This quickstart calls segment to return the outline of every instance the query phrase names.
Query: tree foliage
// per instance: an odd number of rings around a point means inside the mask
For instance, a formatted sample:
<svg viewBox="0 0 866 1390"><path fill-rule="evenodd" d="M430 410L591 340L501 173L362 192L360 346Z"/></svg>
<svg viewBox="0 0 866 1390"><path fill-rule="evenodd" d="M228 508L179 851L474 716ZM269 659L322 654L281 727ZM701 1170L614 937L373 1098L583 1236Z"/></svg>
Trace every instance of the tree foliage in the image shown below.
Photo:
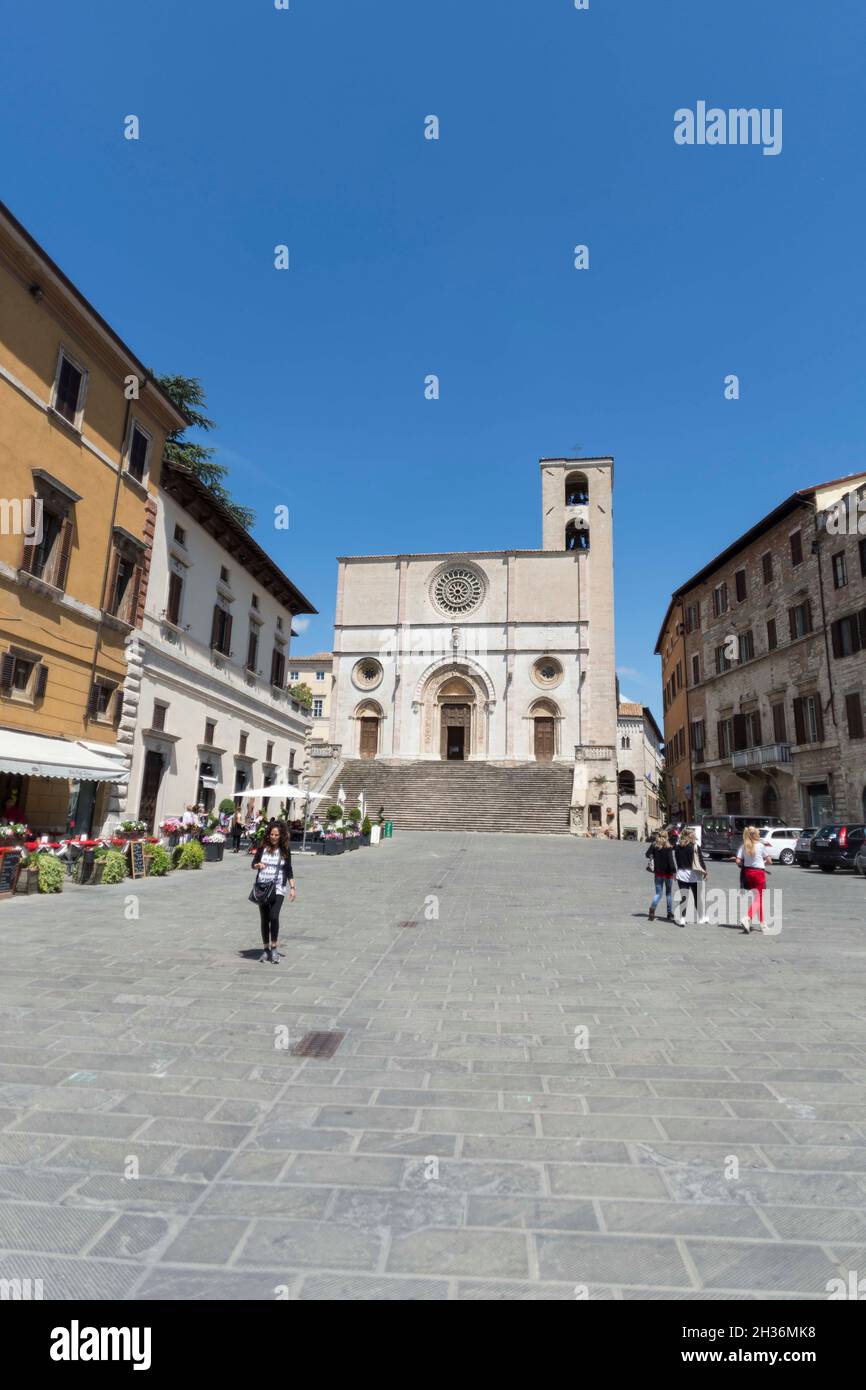
<svg viewBox="0 0 866 1390"><path fill-rule="evenodd" d="M255 512L234 501L223 483L229 469L215 461L215 450L186 439L186 430L175 430L170 433L166 441L165 456L170 463L180 464L190 469L247 530L255 523ZM206 433L217 427L205 412L207 403L204 388L199 378L176 375L155 375L155 379L161 388L185 417L188 428L194 428Z"/></svg>

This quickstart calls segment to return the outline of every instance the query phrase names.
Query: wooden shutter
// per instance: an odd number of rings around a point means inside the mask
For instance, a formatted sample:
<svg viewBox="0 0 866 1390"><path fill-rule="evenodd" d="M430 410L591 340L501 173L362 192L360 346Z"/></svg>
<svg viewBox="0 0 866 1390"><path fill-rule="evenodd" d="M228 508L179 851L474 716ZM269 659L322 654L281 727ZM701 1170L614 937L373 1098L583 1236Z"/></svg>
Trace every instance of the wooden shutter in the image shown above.
<svg viewBox="0 0 866 1390"><path fill-rule="evenodd" d="M14 659L11 652L5 652L2 657L2 665L0 665L0 689L5 695L11 692L14 669Z"/></svg>
<svg viewBox="0 0 866 1390"><path fill-rule="evenodd" d="M44 663L40 663L37 667L35 685L35 698L40 699L44 698L47 688L48 668Z"/></svg>
<svg viewBox="0 0 866 1390"><path fill-rule="evenodd" d="M122 687L118 687L114 693L113 702L113 722L115 726L119 725L122 713L124 700L124 693Z"/></svg>
<svg viewBox="0 0 866 1390"><path fill-rule="evenodd" d="M777 742L783 743L787 741L786 720L785 706L782 704L773 705L773 717L774 737Z"/></svg>
<svg viewBox="0 0 866 1390"><path fill-rule="evenodd" d="M178 625L180 616L180 605L182 590L182 580L179 574L172 572L169 577L169 586L166 617L171 624Z"/></svg>
<svg viewBox="0 0 866 1390"><path fill-rule="evenodd" d="M792 608L788 610L790 635L791 641L796 640L797 635L796 620L796 610Z"/></svg>
<svg viewBox="0 0 866 1390"><path fill-rule="evenodd" d="M853 693L846 696L846 714L849 739L861 739L864 735L863 714L860 693Z"/></svg>
<svg viewBox="0 0 866 1390"><path fill-rule="evenodd" d="M126 611L126 620L133 626L137 624L138 607L143 577L143 566L136 563L129 585L129 600Z"/></svg>
<svg viewBox="0 0 866 1390"><path fill-rule="evenodd" d="M231 642L232 632L232 625L233 621L231 613L226 612L226 619L224 631L224 642L223 651L226 656L230 656L232 652Z"/></svg>
<svg viewBox="0 0 866 1390"><path fill-rule="evenodd" d="M733 718L733 748L738 751L744 749L748 746L745 715L739 714L735 714Z"/></svg>
<svg viewBox="0 0 866 1390"><path fill-rule="evenodd" d="M806 736L803 704L804 704L802 697L796 697L793 703L795 727L795 741L798 745L806 742Z"/></svg>
<svg viewBox="0 0 866 1390"><path fill-rule="evenodd" d="M219 634L220 617L221 609L219 604L215 604L213 612L211 638L210 644L212 648L216 648Z"/></svg>
<svg viewBox="0 0 866 1390"><path fill-rule="evenodd" d="M55 587L64 591L67 582L74 528L74 524L72 514L68 512L62 517L60 532L57 543L58 557L54 580Z"/></svg>
<svg viewBox="0 0 866 1390"><path fill-rule="evenodd" d="M721 760L725 756L724 745L724 721L717 721L717 734L718 756Z"/></svg>
<svg viewBox="0 0 866 1390"><path fill-rule="evenodd" d="M822 742L825 736L823 714L820 697L816 694L814 698L816 718L816 723L817 741Z"/></svg>
<svg viewBox="0 0 866 1390"><path fill-rule="evenodd" d="M806 600L804 607L805 627L805 632L810 634L813 630L812 609L811 600Z"/></svg>
<svg viewBox="0 0 866 1390"><path fill-rule="evenodd" d="M831 624L831 638L833 655L838 658L842 656L841 623L838 619Z"/></svg>
<svg viewBox="0 0 866 1390"><path fill-rule="evenodd" d="M770 619L767 624L767 631L768 649L772 651L777 648L777 640L776 619Z"/></svg>
<svg viewBox="0 0 866 1390"><path fill-rule="evenodd" d="M116 591L118 572L120 561L120 554L116 547L113 550L109 578L108 589L104 601L106 611L111 614L115 614L116 606Z"/></svg>
<svg viewBox="0 0 866 1390"><path fill-rule="evenodd" d="M22 569L29 573L33 573L38 548L38 543L34 542L25 542L22 560ZM31 506L31 518L36 515L36 509L39 504L39 499L35 496L29 499Z"/></svg>
<svg viewBox="0 0 866 1390"><path fill-rule="evenodd" d="M97 717L99 696L99 683L94 683L91 687L88 703L87 713L88 719L94 719Z"/></svg>
<svg viewBox="0 0 866 1390"><path fill-rule="evenodd" d="M752 714L752 726L754 738L754 746L759 747L762 745L762 729L760 712L757 711Z"/></svg>
<svg viewBox="0 0 866 1390"><path fill-rule="evenodd" d="M736 589L736 596L738 601L743 601L746 597L746 574L744 570L736 571L735 579Z"/></svg>

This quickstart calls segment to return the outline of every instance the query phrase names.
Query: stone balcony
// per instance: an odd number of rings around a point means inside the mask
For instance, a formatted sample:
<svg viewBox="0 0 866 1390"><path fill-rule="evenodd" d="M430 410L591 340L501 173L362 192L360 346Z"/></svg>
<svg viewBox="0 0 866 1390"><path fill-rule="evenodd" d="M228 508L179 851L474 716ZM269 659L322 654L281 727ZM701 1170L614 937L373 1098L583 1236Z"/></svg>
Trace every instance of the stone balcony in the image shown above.
<svg viewBox="0 0 866 1390"><path fill-rule="evenodd" d="M791 747L788 742L758 746L732 752L731 757L732 768L736 771L748 774L752 770L772 769L791 762Z"/></svg>

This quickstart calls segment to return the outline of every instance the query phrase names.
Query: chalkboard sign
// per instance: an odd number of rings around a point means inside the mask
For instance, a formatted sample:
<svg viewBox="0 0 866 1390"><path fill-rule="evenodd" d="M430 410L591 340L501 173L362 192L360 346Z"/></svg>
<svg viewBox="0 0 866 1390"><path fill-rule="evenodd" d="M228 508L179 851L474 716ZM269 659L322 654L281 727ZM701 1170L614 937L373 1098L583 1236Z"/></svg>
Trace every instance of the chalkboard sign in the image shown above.
<svg viewBox="0 0 866 1390"><path fill-rule="evenodd" d="M14 849L8 849L0 855L0 898L5 898L14 894L19 869L22 857L22 851Z"/></svg>
<svg viewBox="0 0 866 1390"><path fill-rule="evenodd" d="M134 879L145 876L144 852L143 841L129 841L131 868L131 874Z"/></svg>

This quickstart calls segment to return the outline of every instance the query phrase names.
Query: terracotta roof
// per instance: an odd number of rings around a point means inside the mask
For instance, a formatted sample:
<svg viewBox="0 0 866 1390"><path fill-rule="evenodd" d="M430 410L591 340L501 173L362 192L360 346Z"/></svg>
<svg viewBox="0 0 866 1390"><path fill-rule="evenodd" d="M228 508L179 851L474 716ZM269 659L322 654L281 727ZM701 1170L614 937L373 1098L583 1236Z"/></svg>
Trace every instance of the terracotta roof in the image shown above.
<svg viewBox="0 0 866 1390"><path fill-rule="evenodd" d="M642 717L643 713L643 708L640 703L632 702L621 702L619 706L619 715L629 717Z"/></svg>
<svg viewBox="0 0 866 1390"><path fill-rule="evenodd" d="M320 652L309 655L298 655L293 653L290 658L290 663L317 662L327 662L332 660L332 652Z"/></svg>

